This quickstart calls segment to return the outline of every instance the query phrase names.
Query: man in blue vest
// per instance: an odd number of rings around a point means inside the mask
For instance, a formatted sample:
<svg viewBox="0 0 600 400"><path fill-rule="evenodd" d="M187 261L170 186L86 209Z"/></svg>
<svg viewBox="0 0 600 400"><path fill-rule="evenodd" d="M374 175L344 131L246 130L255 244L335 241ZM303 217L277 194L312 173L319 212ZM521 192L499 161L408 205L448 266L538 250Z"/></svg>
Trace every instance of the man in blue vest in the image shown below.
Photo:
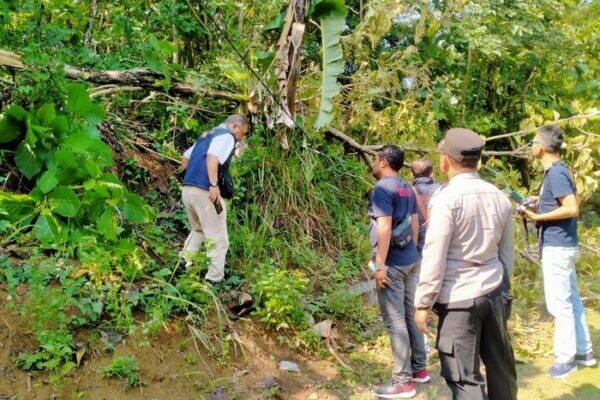
<svg viewBox="0 0 600 400"><path fill-rule="evenodd" d="M235 145L247 135L249 128L248 120L242 114L234 114L227 118L224 123L214 128L200 137L194 145L183 154L182 166L186 171L183 182L182 196L191 230L185 242L182 254L187 263L198 250L206 238L215 244L207 252L207 256L212 260L205 278L208 282L215 283L222 281L224 277L225 260L229 245L226 221L225 203L222 198L219 186L219 168L227 168L235 149Z"/></svg>

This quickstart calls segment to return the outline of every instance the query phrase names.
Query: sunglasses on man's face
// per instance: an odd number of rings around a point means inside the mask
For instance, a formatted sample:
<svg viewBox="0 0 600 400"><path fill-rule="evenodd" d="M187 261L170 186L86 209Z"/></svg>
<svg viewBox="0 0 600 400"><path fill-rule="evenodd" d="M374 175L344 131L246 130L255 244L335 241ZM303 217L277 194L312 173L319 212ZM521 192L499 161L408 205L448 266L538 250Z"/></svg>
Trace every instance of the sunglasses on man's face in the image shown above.
<svg viewBox="0 0 600 400"><path fill-rule="evenodd" d="M540 141L532 140L534 139L530 140L529 140L527 144L530 146L532 146L534 144L541 144L541 142Z"/></svg>

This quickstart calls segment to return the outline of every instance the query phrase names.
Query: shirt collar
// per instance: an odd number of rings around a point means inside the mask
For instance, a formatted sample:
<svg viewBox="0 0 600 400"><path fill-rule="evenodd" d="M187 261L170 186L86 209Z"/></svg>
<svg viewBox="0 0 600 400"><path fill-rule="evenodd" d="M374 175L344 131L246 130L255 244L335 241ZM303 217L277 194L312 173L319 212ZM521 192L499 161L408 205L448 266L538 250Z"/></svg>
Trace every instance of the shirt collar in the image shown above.
<svg viewBox="0 0 600 400"><path fill-rule="evenodd" d="M456 181L460 181L468 179L480 179L479 174L476 172L464 172L466 173L461 173L453 177L450 181L450 183Z"/></svg>
<svg viewBox="0 0 600 400"><path fill-rule="evenodd" d="M430 177L420 177L415 179L414 178L413 185L422 184L433 184L434 182L432 178Z"/></svg>
<svg viewBox="0 0 600 400"><path fill-rule="evenodd" d="M554 161L549 168L545 170L545 173L551 169L551 168L559 165L563 165L566 166L564 160L560 159L555 161Z"/></svg>
<svg viewBox="0 0 600 400"><path fill-rule="evenodd" d="M236 144L238 143L238 139L237 138L229 128L228 124L224 123L223 123L218 126L225 129L226 129L229 134L231 134L234 139L234 143Z"/></svg>

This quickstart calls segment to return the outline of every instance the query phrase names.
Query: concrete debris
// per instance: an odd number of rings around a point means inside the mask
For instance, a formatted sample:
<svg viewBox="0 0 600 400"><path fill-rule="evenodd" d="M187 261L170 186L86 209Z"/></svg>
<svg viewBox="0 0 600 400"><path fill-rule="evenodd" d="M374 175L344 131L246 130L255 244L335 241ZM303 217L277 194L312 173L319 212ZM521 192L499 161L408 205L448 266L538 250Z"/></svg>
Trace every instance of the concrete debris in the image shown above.
<svg viewBox="0 0 600 400"><path fill-rule="evenodd" d="M296 363L289 361L281 361L279 365L279 369L283 371L294 372L300 373L301 372L299 367Z"/></svg>

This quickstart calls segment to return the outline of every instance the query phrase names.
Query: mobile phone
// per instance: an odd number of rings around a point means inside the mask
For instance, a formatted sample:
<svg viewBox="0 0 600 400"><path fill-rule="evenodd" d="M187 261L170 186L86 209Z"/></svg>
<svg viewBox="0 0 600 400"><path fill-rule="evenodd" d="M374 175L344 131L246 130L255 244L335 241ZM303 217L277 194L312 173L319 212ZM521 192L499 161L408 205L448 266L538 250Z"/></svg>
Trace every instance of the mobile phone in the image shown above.
<svg viewBox="0 0 600 400"><path fill-rule="evenodd" d="M215 211L216 209L217 214L221 214L223 210L223 208L219 200L218 201L214 203Z"/></svg>

